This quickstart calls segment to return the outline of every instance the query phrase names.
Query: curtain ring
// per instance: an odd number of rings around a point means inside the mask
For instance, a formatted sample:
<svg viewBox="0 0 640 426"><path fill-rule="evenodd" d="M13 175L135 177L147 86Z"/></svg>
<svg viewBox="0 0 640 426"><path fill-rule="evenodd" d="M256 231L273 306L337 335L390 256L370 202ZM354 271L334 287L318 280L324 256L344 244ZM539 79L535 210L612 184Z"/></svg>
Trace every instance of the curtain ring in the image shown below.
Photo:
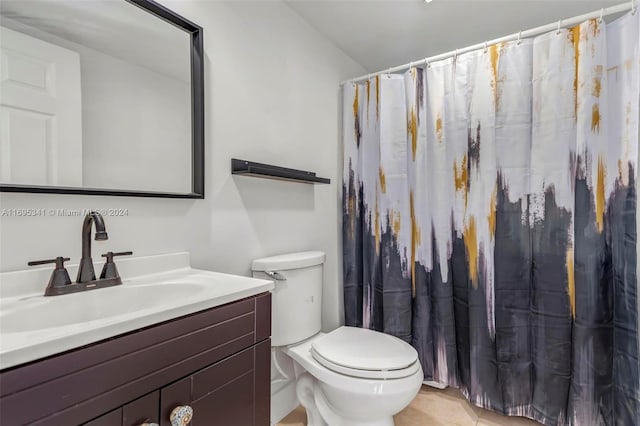
<svg viewBox="0 0 640 426"><path fill-rule="evenodd" d="M561 18L558 22L557 29L557 33L555 34L559 35L561 32L562 20Z"/></svg>
<svg viewBox="0 0 640 426"><path fill-rule="evenodd" d="M520 45L521 43L521 37L522 31L519 31L516 45Z"/></svg>
<svg viewBox="0 0 640 426"><path fill-rule="evenodd" d="M598 23L602 23L604 18L604 10L606 9L602 8L600 12L600 17L599 15Z"/></svg>
<svg viewBox="0 0 640 426"><path fill-rule="evenodd" d="M635 16L636 10L636 3L635 5L636 1L635 0L631 0L631 13L634 17Z"/></svg>
<svg viewBox="0 0 640 426"><path fill-rule="evenodd" d="M458 54L458 49L455 49L454 53L454 57L453 58L454 62L457 62Z"/></svg>
<svg viewBox="0 0 640 426"><path fill-rule="evenodd" d="M430 68L431 66L430 62L429 62L428 58L425 58L424 60L425 62L425 66L426 68Z"/></svg>
<svg viewBox="0 0 640 426"><path fill-rule="evenodd" d="M485 54L488 50L488 43L486 40L484 43L484 52Z"/></svg>

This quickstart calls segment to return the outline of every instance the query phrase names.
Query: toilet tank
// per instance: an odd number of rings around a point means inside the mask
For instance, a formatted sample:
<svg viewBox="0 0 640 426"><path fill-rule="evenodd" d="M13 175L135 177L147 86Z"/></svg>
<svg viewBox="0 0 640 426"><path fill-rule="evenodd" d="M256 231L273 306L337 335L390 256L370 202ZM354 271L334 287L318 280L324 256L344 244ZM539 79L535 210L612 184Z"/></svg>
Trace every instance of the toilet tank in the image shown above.
<svg viewBox="0 0 640 426"><path fill-rule="evenodd" d="M323 273L323 264L325 260L325 254L320 251L309 251L281 255L254 260L252 264L253 276L257 278L273 279L275 286L272 292L272 346L286 346L304 340L318 333L321 328L321 317Z"/></svg>

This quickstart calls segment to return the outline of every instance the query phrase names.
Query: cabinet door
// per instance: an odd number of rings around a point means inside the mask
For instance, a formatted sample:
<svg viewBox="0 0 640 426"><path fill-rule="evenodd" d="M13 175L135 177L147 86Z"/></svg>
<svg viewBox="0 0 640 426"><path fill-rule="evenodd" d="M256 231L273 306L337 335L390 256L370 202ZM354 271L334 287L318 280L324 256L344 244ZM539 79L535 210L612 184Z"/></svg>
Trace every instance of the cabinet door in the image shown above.
<svg viewBox="0 0 640 426"><path fill-rule="evenodd" d="M227 358L204 369L161 390L161 426L171 426L170 415L175 408L184 405L189 405L193 410L193 419L190 426L253 426L269 425L269 417L270 339L267 340Z"/></svg>
<svg viewBox="0 0 640 426"><path fill-rule="evenodd" d="M159 423L159 407L160 393L159 391L155 391L140 398L124 406L122 410L122 426L138 426L144 423Z"/></svg>

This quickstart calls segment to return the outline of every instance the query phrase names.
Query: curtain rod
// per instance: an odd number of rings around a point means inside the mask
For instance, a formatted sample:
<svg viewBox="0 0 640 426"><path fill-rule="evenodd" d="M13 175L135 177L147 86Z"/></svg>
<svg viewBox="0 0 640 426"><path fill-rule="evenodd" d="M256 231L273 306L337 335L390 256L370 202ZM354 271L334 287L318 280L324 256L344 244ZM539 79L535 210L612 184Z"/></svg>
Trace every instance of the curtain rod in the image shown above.
<svg viewBox="0 0 640 426"><path fill-rule="evenodd" d="M556 23L549 24L506 36L452 51L412 62L355 78L346 80L340 83L341 85L349 83L353 83L365 80L378 75L402 71L420 65L426 65L430 63L452 57L482 48L500 43L532 37L554 30L559 30L562 28L576 25L590 19L600 18L614 14L621 13L631 10L636 14L636 9L635 0L632 0L625 3L605 8L568 19L560 20Z"/></svg>

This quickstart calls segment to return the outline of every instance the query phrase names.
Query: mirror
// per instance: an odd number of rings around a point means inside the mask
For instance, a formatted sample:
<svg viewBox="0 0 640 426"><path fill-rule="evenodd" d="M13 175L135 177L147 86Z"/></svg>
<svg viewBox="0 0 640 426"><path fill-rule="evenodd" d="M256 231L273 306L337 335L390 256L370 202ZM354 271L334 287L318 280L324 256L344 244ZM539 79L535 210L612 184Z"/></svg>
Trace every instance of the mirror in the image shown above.
<svg viewBox="0 0 640 426"><path fill-rule="evenodd" d="M204 198L202 29L151 0L1 0L0 12L0 191Z"/></svg>

